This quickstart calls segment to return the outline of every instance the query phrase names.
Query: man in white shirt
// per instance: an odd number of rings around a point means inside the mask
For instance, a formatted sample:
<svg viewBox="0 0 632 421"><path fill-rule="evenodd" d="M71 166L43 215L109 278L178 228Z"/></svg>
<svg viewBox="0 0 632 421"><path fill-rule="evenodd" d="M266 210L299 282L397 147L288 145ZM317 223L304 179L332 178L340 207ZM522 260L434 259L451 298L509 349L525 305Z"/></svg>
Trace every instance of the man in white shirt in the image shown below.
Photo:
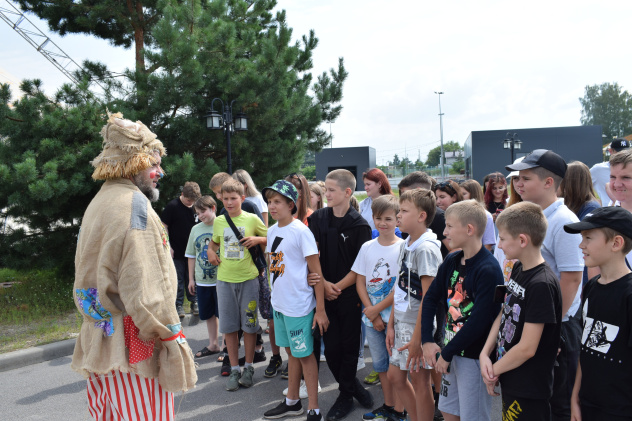
<svg viewBox="0 0 632 421"><path fill-rule="evenodd" d="M602 206L606 206L611 202L606 190L606 186L610 180L610 166L609 161L596 164L590 169L594 189L598 195ZM617 138L611 142L608 151L611 156L616 153L629 148L632 146L632 142L624 138Z"/></svg>

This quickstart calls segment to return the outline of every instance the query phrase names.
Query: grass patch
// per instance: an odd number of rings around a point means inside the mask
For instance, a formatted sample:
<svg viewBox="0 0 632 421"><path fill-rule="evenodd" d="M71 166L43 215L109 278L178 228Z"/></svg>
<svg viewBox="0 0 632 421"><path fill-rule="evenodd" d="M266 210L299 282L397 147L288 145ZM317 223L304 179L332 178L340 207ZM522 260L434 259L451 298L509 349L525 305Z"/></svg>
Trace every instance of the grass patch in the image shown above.
<svg viewBox="0 0 632 421"><path fill-rule="evenodd" d="M0 269L0 283L10 283L10 286L0 288L0 330L4 333L0 337L0 353L6 352L56 341L76 336L79 331L81 323L81 318L76 310L73 300L71 280L61 278L54 270L20 271L8 269Z"/></svg>

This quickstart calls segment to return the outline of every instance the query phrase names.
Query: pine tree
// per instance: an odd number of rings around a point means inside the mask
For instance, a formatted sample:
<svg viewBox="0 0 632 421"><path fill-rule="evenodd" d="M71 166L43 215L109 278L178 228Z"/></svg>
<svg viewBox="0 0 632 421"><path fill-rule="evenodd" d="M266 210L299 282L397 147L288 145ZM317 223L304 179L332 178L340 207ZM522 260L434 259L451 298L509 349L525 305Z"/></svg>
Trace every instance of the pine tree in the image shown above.
<svg viewBox="0 0 632 421"><path fill-rule="evenodd" d="M81 218L89 202L100 186L91 180L92 168L89 163L100 152L101 146L99 132L103 122L104 108L84 91L65 85L53 99L47 98L41 90L41 81L24 81L19 88L26 94L9 108L10 92L8 85L0 85L0 173L0 206L2 219L12 218L14 230L5 226L0 242L0 266L23 267L62 267L67 273L72 266L77 235Z"/></svg>
<svg viewBox="0 0 632 421"><path fill-rule="evenodd" d="M235 100L233 112L244 111L248 116L248 130L232 136L233 168L246 168L260 188L300 168L306 151L318 151L332 139L320 126L322 122L335 120L341 112L342 89L347 75L342 57L335 69L317 76L315 83L312 74L312 53L319 43L313 31L292 43L292 29L287 25L285 10L273 14L274 0L162 0L150 4L144 12L154 17L143 33L144 45L152 48L142 50L145 71L128 70L124 81L107 79L108 70L105 64L85 62L79 76L84 82L78 87L64 85L52 100L44 97L39 81L24 81L22 89L28 94L9 108L8 86L2 86L0 125L0 161L0 208L27 226L27 230L16 230L3 238L1 264L17 265L29 261L44 265L48 262L72 266L75 238L82 214L101 184L92 181L89 161L98 155L101 148L100 129L105 122L106 109L123 112L125 118L144 121L167 146L168 156L162 160L168 176L161 183L161 200L154 206L159 212L168 200L176 196L185 181L197 181L205 193L212 174L226 170L226 143L222 131L207 131L204 117L216 97L226 101ZM112 44L125 46L135 32L118 20L130 17L110 16L112 32L95 32L105 13L97 3L120 3L81 1L81 7L92 7L95 13L87 13L72 26L62 26L68 16L52 6L66 2L23 1L36 10L60 13L57 31L90 33L111 40ZM99 100L90 94L90 85L95 79L106 85L105 95ZM49 245L54 233L56 240Z"/></svg>

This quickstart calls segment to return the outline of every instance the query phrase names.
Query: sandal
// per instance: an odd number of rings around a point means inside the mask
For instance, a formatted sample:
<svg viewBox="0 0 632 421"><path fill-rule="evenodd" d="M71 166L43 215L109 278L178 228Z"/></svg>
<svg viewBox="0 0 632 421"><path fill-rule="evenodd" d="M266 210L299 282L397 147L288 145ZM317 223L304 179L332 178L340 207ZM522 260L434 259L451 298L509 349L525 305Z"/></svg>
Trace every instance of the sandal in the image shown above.
<svg viewBox="0 0 632 421"><path fill-rule="evenodd" d="M204 347L203 349L199 351L195 354L195 358L200 358L216 354L220 352L219 350L209 350L208 347Z"/></svg>

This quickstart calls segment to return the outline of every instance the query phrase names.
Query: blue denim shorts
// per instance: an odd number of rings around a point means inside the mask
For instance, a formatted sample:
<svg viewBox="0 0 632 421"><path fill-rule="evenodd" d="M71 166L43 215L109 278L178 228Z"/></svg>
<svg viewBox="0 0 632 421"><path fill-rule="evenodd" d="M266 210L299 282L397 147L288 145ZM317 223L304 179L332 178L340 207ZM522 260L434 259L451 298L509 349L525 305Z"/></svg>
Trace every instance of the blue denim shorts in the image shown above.
<svg viewBox="0 0 632 421"><path fill-rule="evenodd" d="M389 365L389 355L387 350L385 341L386 337L386 329L379 331L376 330L372 327L366 325L366 334L372 359L373 370L379 373L387 372Z"/></svg>

